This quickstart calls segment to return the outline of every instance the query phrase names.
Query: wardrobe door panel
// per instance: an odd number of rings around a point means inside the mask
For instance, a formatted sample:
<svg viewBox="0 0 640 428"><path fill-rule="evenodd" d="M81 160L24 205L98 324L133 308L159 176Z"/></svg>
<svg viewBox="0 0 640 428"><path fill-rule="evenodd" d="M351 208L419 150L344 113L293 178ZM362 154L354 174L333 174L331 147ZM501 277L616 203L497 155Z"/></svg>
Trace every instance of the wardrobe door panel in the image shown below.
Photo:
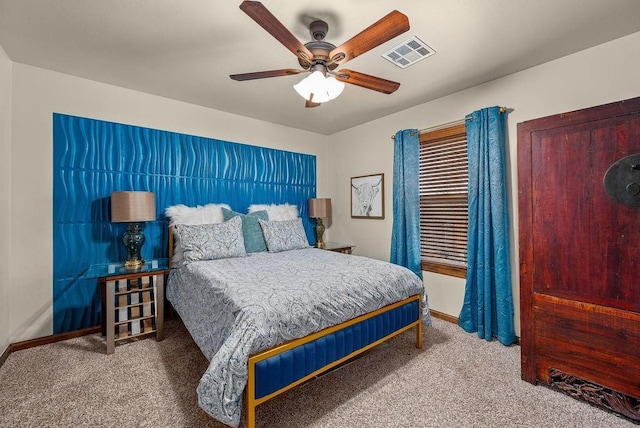
<svg viewBox="0 0 640 428"><path fill-rule="evenodd" d="M640 209L618 203L608 196L603 185L604 176L611 165L619 159L640 151L640 119L630 116L532 132L532 181L533 251L535 256L533 278L535 292L623 309L640 311L640 290L628 286L639 273L634 261L640 259ZM640 169L637 178L640 184Z"/></svg>

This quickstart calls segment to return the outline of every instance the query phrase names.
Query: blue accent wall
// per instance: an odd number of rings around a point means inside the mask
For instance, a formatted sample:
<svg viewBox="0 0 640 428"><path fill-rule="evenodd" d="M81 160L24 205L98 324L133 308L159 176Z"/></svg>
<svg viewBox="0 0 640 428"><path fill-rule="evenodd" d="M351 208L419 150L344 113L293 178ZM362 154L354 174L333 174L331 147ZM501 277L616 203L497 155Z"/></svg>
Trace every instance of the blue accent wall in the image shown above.
<svg viewBox="0 0 640 428"><path fill-rule="evenodd" d="M98 325L100 321L100 295L96 280L82 280L81 275L92 264L120 262L126 260L126 251L121 241L126 225L110 222L110 195L112 191L144 190L156 193L157 221L144 224L144 232L147 239L141 253L144 259L167 257L168 238L167 233L168 221L164 215L165 207L177 204L192 206L210 203L228 203L234 210L245 213L250 204L277 203L290 203L298 206L310 243L314 242L313 227L307 215L307 200L316 196L316 156L290 152L141 127L59 114L53 114L53 308L54 333L58 333Z"/></svg>

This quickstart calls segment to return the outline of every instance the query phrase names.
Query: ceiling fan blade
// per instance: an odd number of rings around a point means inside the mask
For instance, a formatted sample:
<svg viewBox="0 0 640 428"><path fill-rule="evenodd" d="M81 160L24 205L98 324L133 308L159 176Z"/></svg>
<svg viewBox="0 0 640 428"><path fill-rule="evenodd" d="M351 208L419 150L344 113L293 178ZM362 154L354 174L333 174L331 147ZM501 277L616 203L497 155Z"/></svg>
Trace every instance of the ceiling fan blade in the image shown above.
<svg viewBox="0 0 640 428"><path fill-rule="evenodd" d="M335 78L340 81L380 92L387 94L390 94L394 92L400 87L400 83L391 81L373 76L350 70L343 69L335 73Z"/></svg>
<svg viewBox="0 0 640 428"><path fill-rule="evenodd" d="M331 51L329 57L329 65L338 64L343 64L352 59L409 30L410 27L408 18L403 14L395 10L384 17L341 45Z"/></svg>
<svg viewBox="0 0 640 428"><path fill-rule="evenodd" d="M321 103L312 102L314 93L312 93L311 92L310 97L305 103L305 107L308 108L317 107L321 105Z"/></svg>
<svg viewBox="0 0 640 428"><path fill-rule="evenodd" d="M305 70L291 69L281 69L279 70L275 70L256 72L237 74L230 75L230 78L237 81L242 81L259 79L266 78L285 76L294 75L299 74Z"/></svg>
<svg viewBox="0 0 640 428"><path fill-rule="evenodd" d="M256 1L245 1L239 7L243 11L283 45L299 58L309 63L313 55L262 3Z"/></svg>

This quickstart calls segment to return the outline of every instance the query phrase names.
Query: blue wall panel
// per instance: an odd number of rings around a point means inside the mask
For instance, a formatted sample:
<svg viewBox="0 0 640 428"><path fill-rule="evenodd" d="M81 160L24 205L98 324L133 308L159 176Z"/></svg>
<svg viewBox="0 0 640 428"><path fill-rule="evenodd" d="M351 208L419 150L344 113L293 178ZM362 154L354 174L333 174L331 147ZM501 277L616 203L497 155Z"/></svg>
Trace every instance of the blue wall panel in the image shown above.
<svg viewBox="0 0 640 428"><path fill-rule="evenodd" d="M147 240L141 253L144 259L167 257L168 236L167 231L168 221L164 215L165 207L177 204L192 206L210 203L227 203L237 212L246 212L249 205L267 203L290 203L298 206L310 242L314 244L313 227L307 215L307 200L316 196L316 160L314 156L146 128L60 114L53 114L53 288L54 334L96 325L100 322L100 296L96 280L82 280L81 275L91 264L119 262L126 259L126 251L120 240L127 225L110 223L110 195L112 191L144 190L156 193L157 221L146 223L144 229Z"/></svg>

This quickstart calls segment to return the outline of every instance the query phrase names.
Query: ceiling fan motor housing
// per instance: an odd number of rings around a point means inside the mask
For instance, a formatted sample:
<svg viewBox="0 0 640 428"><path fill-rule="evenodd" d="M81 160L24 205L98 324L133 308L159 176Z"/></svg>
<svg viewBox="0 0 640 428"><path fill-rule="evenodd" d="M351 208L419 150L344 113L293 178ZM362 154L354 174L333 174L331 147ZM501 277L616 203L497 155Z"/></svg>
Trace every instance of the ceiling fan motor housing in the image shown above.
<svg viewBox="0 0 640 428"><path fill-rule="evenodd" d="M332 70L336 68L338 64L336 63L330 63L329 53L337 47L331 43L324 41L324 39L328 31L328 25L325 21L317 20L310 23L310 32L314 40L303 45L312 53L313 57L307 60L305 57L299 57L298 63L305 69L313 71L321 68L319 67L314 67L320 63L323 73L326 73L327 69Z"/></svg>
<svg viewBox="0 0 640 428"><path fill-rule="evenodd" d="M305 44L305 47L314 55L311 59L309 64L305 67L304 61L299 60L300 65L305 68L309 69L307 68L316 64L326 64L329 60L329 55L332 50L335 49L335 45L325 41L312 41Z"/></svg>

